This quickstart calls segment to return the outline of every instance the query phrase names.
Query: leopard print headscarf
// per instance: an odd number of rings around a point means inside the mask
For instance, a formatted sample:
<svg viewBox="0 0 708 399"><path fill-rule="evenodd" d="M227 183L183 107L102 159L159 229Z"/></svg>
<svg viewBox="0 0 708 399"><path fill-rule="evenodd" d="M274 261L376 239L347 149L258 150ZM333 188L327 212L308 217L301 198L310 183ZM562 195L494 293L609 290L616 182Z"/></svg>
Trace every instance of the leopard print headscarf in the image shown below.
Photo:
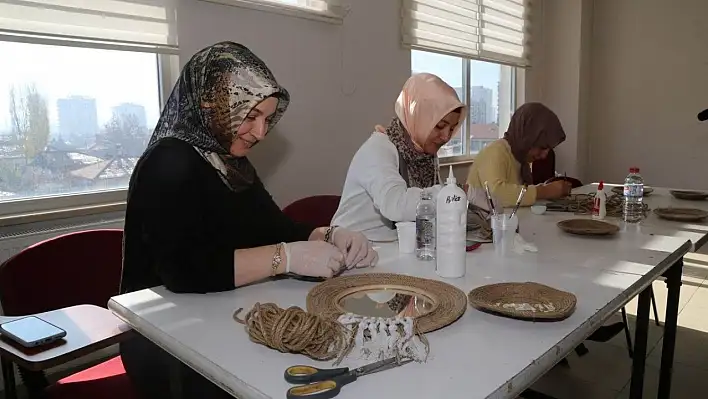
<svg viewBox="0 0 708 399"><path fill-rule="evenodd" d="M394 117L389 126L385 129L385 133L397 149L401 163L402 175L406 181L408 187L427 188L431 187L439 181L439 177L437 165L437 157L417 150L405 128L398 117Z"/></svg>
<svg viewBox="0 0 708 399"><path fill-rule="evenodd" d="M256 179L255 169L246 157L236 157L229 154L229 149L238 129L252 109L259 103L269 97L275 97L279 100L276 111L269 119L269 130L275 126L287 108L289 101L289 94L277 81L264 62L243 45L231 42L221 42L197 52L184 67L150 140L149 147L163 138L172 137L182 140L192 145L218 172L223 181L235 192L246 190Z"/></svg>

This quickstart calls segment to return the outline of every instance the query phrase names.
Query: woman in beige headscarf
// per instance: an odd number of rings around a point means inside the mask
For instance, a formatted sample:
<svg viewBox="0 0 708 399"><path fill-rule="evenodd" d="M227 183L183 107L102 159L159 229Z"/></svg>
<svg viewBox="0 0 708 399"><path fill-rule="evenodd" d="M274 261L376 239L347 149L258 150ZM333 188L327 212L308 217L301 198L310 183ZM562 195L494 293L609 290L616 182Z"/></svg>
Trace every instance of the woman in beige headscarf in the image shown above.
<svg viewBox="0 0 708 399"><path fill-rule="evenodd" d="M344 186L340 204L332 224L363 232L370 240L379 241L395 239L394 222L415 221L417 203L423 189L432 187L440 182L438 170L437 153L459 130L466 115L466 109L452 88L435 75L425 73L412 76L405 84L395 104L395 116L387 128L376 126L376 130L356 153L351 163Z"/></svg>

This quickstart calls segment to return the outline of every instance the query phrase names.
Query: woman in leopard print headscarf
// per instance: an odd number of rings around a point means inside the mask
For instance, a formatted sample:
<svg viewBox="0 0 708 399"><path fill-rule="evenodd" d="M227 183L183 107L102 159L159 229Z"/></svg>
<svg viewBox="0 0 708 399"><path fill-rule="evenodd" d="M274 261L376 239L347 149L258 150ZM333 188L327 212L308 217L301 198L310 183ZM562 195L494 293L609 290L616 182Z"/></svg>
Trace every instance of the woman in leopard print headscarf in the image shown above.
<svg viewBox="0 0 708 399"><path fill-rule="evenodd" d="M364 236L341 228L302 225L289 219L273 201L247 157L252 147L264 139L283 114L289 102L288 92L280 86L264 63L243 45L224 41L201 50L187 62L158 123L147 149L138 162L131 177L125 220L123 265L120 292L125 293L161 286L175 293L207 293L231 290L280 274L327 278L351 268L375 265L378 256ZM121 357L127 373L143 398L170 397L170 380L177 375L181 386L181 398L232 398L230 395L141 336L137 336L121 344ZM194 314L193 321L202 316Z"/></svg>
<svg viewBox="0 0 708 399"><path fill-rule="evenodd" d="M387 128L376 126L376 130L355 155L350 165L343 191L342 198L333 223L361 231L371 240L386 240L395 239L395 233L392 228L394 223L415 220L416 207L423 189L433 187L440 181L438 172L437 153L459 131L466 114L466 109L452 88L435 75L423 73L414 75L406 82L395 105L395 116Z"/></svg>

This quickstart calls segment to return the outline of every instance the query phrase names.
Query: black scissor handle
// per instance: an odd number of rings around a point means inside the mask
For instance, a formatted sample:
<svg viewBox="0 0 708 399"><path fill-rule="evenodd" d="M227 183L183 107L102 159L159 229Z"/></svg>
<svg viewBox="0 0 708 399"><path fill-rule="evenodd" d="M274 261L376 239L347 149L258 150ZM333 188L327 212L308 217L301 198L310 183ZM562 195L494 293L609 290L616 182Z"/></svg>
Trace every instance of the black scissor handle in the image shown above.
<svg viewBox="0 0 708 399"><path fill-rule="evenodd" d="M290 366L285 370L284 377L287 382L293 384L308 384L314 382L329 380L349 372L349 368L319 369L315 367L302 365Z"/></svg>
<svg viewBox="0 0 708 399"><path fill-rule="evenodd" d="M357 376L355 372L349 372L329 380L315 382L305 385L296 386L289 389L286 394L287 399L307 398L308 399L329 399L333 398L339 394L343 386L356 380Z"/></svg>

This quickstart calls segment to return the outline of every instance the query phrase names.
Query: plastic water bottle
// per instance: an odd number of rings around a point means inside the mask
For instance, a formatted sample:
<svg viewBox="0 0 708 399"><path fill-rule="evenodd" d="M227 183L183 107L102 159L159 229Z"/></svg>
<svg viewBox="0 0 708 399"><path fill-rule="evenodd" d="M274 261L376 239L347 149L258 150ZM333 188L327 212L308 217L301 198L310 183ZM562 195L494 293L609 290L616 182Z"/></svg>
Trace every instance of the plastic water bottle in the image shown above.
<svg viewBox="0 0 708 399"><path fill-rule="evenodd" d="M642 177L641 177L639 168L633 167L625 180L624 187L624 199L623 220L628 223L638 223L644 218L643 209L643 192L644 186Z"/></svg>
<svg viewBox="0 0 708 399"><path fill-rule="evenodd" d="M425 189L422 193L416 211L416 255L418 259L429 261L435 259L436 241L435 233L436 225L436 215L435 204L433 200L432 191Z"/></svg>

